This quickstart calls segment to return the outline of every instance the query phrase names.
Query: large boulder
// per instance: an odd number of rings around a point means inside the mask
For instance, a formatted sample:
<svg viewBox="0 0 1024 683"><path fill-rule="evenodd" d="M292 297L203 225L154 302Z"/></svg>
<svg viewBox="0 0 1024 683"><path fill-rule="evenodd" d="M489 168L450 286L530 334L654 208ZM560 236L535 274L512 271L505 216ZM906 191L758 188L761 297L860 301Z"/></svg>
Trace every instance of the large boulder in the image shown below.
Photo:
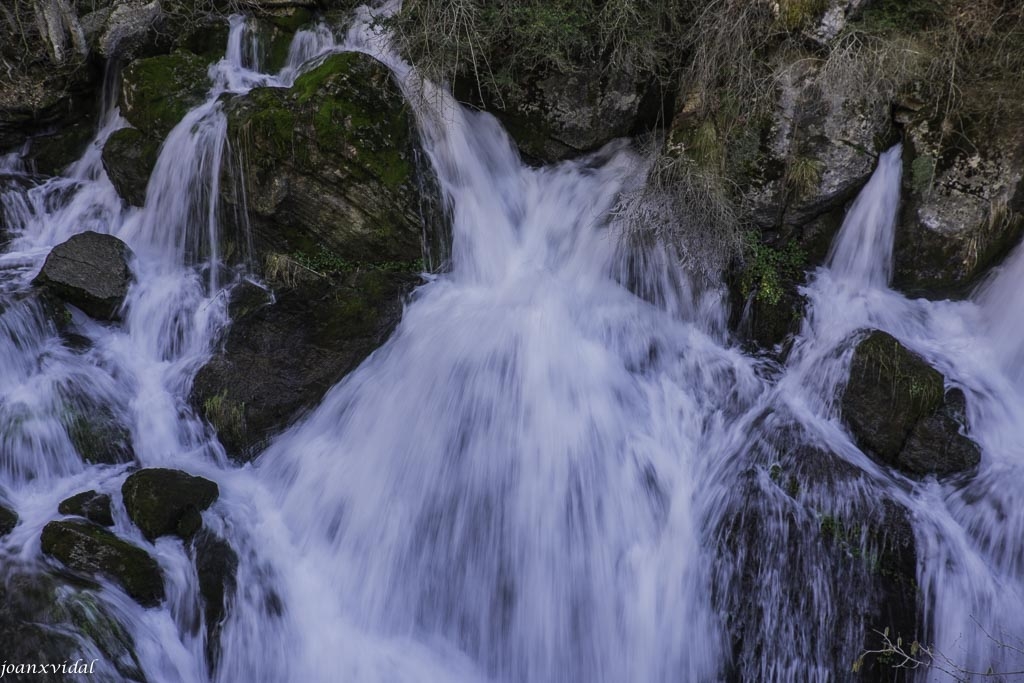
<svg viewBox="0 0 1024 683"><path fill-rule="evenodd" d="M118 193L128 204L141 207L145 202L147 186L158 157L160 144L157 140L133 128L125 128L115 132L107 139L102 152L102 160L105 171Z"/></svg>
<svg viewBox="0 0 1024 683"><path fill-rule="evenodd" d="M183 50L178 50L169 54L133 60L124 70L118 101L122 115L135 127L153 139L162 140L190 110L204 101L210 85L207 74L211 59Z"/></svg>
<svg viewBox="0 0 1024 683"><path fill-rule="evenodd" d="M148 540L153 541L159 536L175 535L188 540L198 531L202 524L200 513L214 503L220 494L217 484L204 478L193 476L181 471L170 469L155 468L141 470L130 475L122 486L123 502L130 518Z"/></svg>
<svg viewBox="0 0 1024 683"><path fill-rule="evenodd" d="M107 494L100 494L95 491L86 491L74 495L61 502L58 507L58 513L65 515L73 515L85 518L101 526L110 527L114 525L111 506L111 497Z"/></svg>
<svg viewBox="0 0 1024 683"><path fill-rule="evenodd" d="M52 249L34 283L58 299L75 306L92 317L101 320L112 320L116 318L126 296L132 278L128 262L132 257L131 250L120 240L113 236L89 231L74 236Z"/></svg>
<svg viewBox="0 0 1024 683"><path fill-rule="evenodd" d="M276 252L297 257L314 257L322 250L354 263L408 262L421 257L420 195L416 165L414 128L402 95L387 68L371 57L356 53L342 53L327 58L322 65L298 78L291 89L257 88L227 105L231 149L247 151L242 161L244 189L231 182L222 183L228 204L237 206L246 200L258 253Z"/></svg>
<svg viewBox="0 0 1024 683"><path fill-rule="evenodd" d="M53 557L69 568L88 575L101 574L119 584L129 596L145 607L151 607L160 604L164 597L163 577L156 561L142 549L121 539L101 527L88 522L67 520L50 522L44 527L41 537L41 545L44 553Z"/></svg>
<svg viewBox="0 0 1024 683"><path fill-rule="evenodd" d="M348 284L335 283L331 278L318 277L292 287L281 287L274 304L250 307L232 306L237 314L224 342L222 351L197 373L191 396L192 405L213 425L230 458L248 462L262 450L272 435L289 424L300 412L315 405L331 386L353 369L383 341L397 323L401 310L399 294L415 280L411 273L392 273L373 270L344 277Z"/></svg>
<svg viewBox="0 0 1024 683"><path fill-rule="evenodd" d="M851 362L850 377L841 399L842 413L858 445L867 453L882 463L912 475L947 474L972 469L980 460L980 448L962 433L967 428L963 393L957 390L946 393L944 377L918 355L908 350L889 334L875 330L857 345Z"/></svg>

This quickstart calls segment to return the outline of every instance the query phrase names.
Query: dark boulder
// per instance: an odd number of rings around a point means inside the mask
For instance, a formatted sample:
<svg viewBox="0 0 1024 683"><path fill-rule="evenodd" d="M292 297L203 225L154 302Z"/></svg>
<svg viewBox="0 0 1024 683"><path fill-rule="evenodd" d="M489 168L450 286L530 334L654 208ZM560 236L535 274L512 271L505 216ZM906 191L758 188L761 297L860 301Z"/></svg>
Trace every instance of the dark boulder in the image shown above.
<svg viewBox="0 0 1024 683"><path fill-rule="evenodd" d="M141 470L130 475L121 486L124 504L129 516L150 542L163 535L177 535L184 539L190 538L201 527L201 512L213 504L219 495L218 484L203 478L194 476L177 470L157 468Z"/></svg>
<svg viewBox="0 0 1024 683"><path fill-rule="evenodd" d="M240 461L251 461L264 447L272 434L288 425L302 410L314 406L326 391L370 354L392 331L401 313L400 293L414 281L412 274L371 271L350 276L346 285L319 278L290 288L283 288L273 304L255 307L236 319L228 331L222 351L197 373L190 399L195 409L213 425L229 456Z"/></svg>
<svg viewBox="0 0 1024 683"><path fill-rule="evenodd" d="M128 204L142 207L145 202L148 181L156 163L159 150L159 142L136 129L124 128L113 133L108 139L103 149L102 158L104 169L118 193Z"/></svg>
<svg viewBox="0 0 1024 683"><path fill-rule="evenodd" d="M19 520L19 516L11 509L3 505L0 505L0 536L3 536L11 532L15 527Z"/></svg>
<svg viewBox="0 0 1024 683"><path fill-rule="evenodd" d="M974 442L962 435L966 419L963 393L957 390L945 393L943 376L918 355L908 350L892 336L876 330L857 345L851 362L850 377L841 399L842 414L859 446L878 461L912 475L946 474L971 468L980 461L980 450Z"/></svg>
<svg viewBox="0 0 1024 683"><path fill-rule="evenodd" d="M114 525L111 507L111 497L106 494L100 494L95 491L85 491L77 494L66 499L59 504L58 509L59 514L80 516L102 526L109 527Z"/></svg>
<svg viewBox="0 0 1024 683"><path fill-rule="evenodd" d="M203 529L193 538L192 548L203 604L203 608L207 634L205 655L211 673L219 659L220 645L220 635L230 602L237 586L238 555L228 542L208 530Z"/></svg>
<svg viewBox="0 0 1024 683"><path fill-rule="evenodd" d="M114 236L88 231L74 236L52 249L34 283L55 297L80 309L91 317L102 320L111 320L116 318L126 296L132 278L128 260L133 257L130 249L120 240Z"/></svg>
<svg viewBox="0 0 1024 683"><path fill-rule="evenodd" d="M51 522L44 527L41 538L42 551L46 554L52 556L70 569L88 574L102 574L119 584L129 596L145 607L157 606L164 599L164 585L159 566L153 558L142 549L119 538L110 532L92 523L68 520Z"/></svg>

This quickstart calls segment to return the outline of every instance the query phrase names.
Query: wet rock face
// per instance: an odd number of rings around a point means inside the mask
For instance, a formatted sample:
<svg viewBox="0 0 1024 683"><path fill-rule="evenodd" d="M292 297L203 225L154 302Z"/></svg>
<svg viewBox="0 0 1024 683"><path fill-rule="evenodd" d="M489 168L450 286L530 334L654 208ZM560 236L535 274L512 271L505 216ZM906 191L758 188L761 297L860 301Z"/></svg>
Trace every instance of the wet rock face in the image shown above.
<svg viewBox="0 0 1024 683"><path fill-rule="evenodd" d="M920 357L904 347L893 337L883 332L875 331L857 345L851 365L850 378L841 400L843 416L860 447L879 462L915 476L930 474L942 475L972 469L980 460L980 448L960 432L966 427L965 398L959 390L944 391L944 377Z"/></svg>
<svg viewBox="0 0 1024 683"><path fill-rule="evenodd" d="M155 468L141 470L130 475L121 486L124 504L129 516L146 538L152 542L159 536L176 535L184 539L190 538L198 531L202 524L200 513L211 505L219 496L218 486L212 481L176 470Z"/></svg>
<svg viewBox="0 0 1024 683"><path fill-rule="evenodd" d="M164 597L163 578L158 565L152 557L142 549L119 538L110 532L88 521L52 521L44 527L41 538L43 552L58 560L70 569L92 575L101 574L118 583L128 595L145 607L158 606Z"/></svg>
<svg viewBox="0 0 1024 683"><path fill-rule="evenodd" d="M9 508L3 505L0 505L0 536L3 536L9 533L14 529L18 522L19 518L16 512Z"/></svg>
<svg viewBox="0 0 1024 683"><path fill-rule="evenodd" d="M227 615L229 602L237 586L238 556L229 543L208 530L203 529L194 537L192 547L199 584L199 590L203 600L203 606L207 635L205 653L208 667L212 672L219 658L220 646L220 633Z"/></svg>
<svg viewBox="0 0 1024 683"><path fill-rule="evenodd" d="M375 349L394 328L400 315L400 294L414 281L410 274L370 272L350 276L347 285L320 278L291 288L281 288L273 304L241 307L225 339L223 350L197 373L190 399L195 409L213 425L229 456L242 462L251 460L263 449L272 434L288 425L301 410L314 406L331 387Z"/></svg>
<svg viewBox="0 0 1024 683"><path fill-rule="evenodd" d="M141 207L145 204L146 191L149 179L157 160L160 145L157 141L136 129L126 128L117 131L109 137L103 149L102 158L104 169L118 193L128 204Z"/></svg>
<svg viewBox="0 0 1024 683"><path fill-rule="evenodd" d="M992 266L997 264L1019 240L1024 226L1024 118L1003 121L999 124L960 122L955 125L910 99L896 115L904 127L907 142L903 180L904 201L894 247L894 287L911 294L936 298L963 294ZM1021 99L1018 93L1009 92L997 96Z"/></svg>
<svg viewBox="0 0 1024 683"><path fill-rule="evenodd" d="M69 578L64 570L59 578L35 566L18 566L7 561L0 577L0 641L4 646L4 658L9 662L74 662L77 658L90 662L98 657L94 669L95 679L102 681L144 682L146 678L140 669L133 639L123 625L113 618L95 592L96 586ZM22 678L8 674L3 679L68 683L84 679L81 675L33 676Z"/></svg>
<svg viewBox="0 0 1024 683"><path fill-rule="evenodd" d="M111 507L111 497L106 494L100 494L95 491L87 491L75 495L61 502L58 507L58 513L66 515L73 515L83 517L101 526L110 527L114 525Z"/></svg>
<svg viewBox="0 0 1024 683"><path fill-rule="evenodd" d="M101 320L112 320L116 318L125 298L132 277L128 262L133 254L122 241L113 236L89 231L75 235L52 249L34 283L43 288L54 297L77 307L92 317Z"/></svg>

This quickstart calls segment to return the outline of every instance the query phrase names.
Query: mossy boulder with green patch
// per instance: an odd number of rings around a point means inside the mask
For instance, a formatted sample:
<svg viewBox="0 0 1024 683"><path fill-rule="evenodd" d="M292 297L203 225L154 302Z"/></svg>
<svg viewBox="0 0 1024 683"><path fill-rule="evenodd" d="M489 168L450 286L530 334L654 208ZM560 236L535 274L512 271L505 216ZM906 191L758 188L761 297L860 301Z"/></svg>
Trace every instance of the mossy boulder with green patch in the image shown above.
<svg viewBox="0 0 1024 683"><path fill-rule="evenodd" d="M331 277L309 272L310 268L295 264L294 268L310 276L308 280L294 282L301 274L278 273L292 283L288 286L281 284L274 304L249 308L230 326L221 351L197 373L190 400L196 411L213 426L230 458L245 462L259 454L274 433L288 425L298 414L316 404L328 389L354 368L388 336L400 317L402 295L417 279L412 272L392 272L376 266Z"/></svg>
<svg viewBox="0 0 1024 683"><path fill-rule="evenodd" d="M101 494L95 491L86 491L74 495L66 499L59 504L58 509L59 514L80 516L102 526L109 527L114 525L111 506L111 497L107 494Z"/></svg>
<svg viewBox="0 0 1024 683"><path fill-rule="evenodd" d="M159 141L134 128L125 128L112 133L103 147L102 160L105 171L118 193L128 204L139 207L144 206L149 179L156 164L160 146Z"/></svg>
<svg viewBox="0 0 1024 683"><path fill-rule="evenodd" d="M180 50L168 54L134 60L124 70L119 97L119 104L122 115L135 127L150 137L162 140L184 117L191 109L203 102L210 87L209 79L207 74L211 59Z"/></svg>
<svg viewBox="0 0 1024 683"><path fill-rule="evenodd" d="M214 503L219 495L219 488L215 482L172 469L155 468L140 470L129 476L122 486L123 503L130 518L148 540L152 542L158 537L166 535L175 535L188 540L198 531L202 523L200 513Z"/></svg>
<svg viewBox="0 0 1024 683"><path fill-rule="evenodd" d="M980 459L980 451L975 443L962 434L966 421L962 392L945 393L943 376L918 355L910 351L891 335L876 330L858 344L853 354L849 380L841 398L842 414L859 446L878 461L912 475L947 474L972 468Z"/></svg>
<svg viewBox="0 0 1024 683"><path fill-rule="evenodd" d="M164 597L163 577L156 561L142 549L121 539L99 526L85 521L66 520L50 522L44 527L41 537L41 544L43 552L59 561L70 569L90 575L100 574L116 582L137 602L146 607L158 606Z"/></svg>
<svg viewBox="0 0 1024 683"><path fill-rule="evenodd" d="M420 257L422 225L414 127L403 97L387 68L371 57L353 52L329 56L323 64L298 78L291 89L257 88L227 104L231 148L242 151L243 189L229 180L222 183L228 205L240 205L243 190L256 238L257 259L270 252L287 253L325 251L353 261L410 261Z"/></svg>

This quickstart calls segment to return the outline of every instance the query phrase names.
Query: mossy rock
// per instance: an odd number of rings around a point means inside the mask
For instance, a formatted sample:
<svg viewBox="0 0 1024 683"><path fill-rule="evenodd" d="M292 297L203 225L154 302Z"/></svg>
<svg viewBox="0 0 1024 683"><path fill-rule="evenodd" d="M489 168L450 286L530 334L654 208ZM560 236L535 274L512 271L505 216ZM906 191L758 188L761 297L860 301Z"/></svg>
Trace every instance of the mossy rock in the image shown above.
<svg viewBox="0 0 1024 683"><path fill-rule="evenodd" d="M42 551L73 570L91 575L100 574L118 583L129 596L144 607L154 607L164 599L164 585L159 566L153 558L142 549L121 539L99 526L88 522L68 520L50 522L44 527L41 537Z"/></svg>
<svg viewBox="0 0 1024 683"><path fill-rule="evenodd" d="M123 425L109 408L90 404L87 409L83 407L69 407L63 418L70 441L84 461L95 464L119 464L133 461L135 457L129 428Z"/></svg>
<svg viewBox="0 0 1024 683"><path fill-rule="evenodd" d="M860 445L887 463L893 463L918 421L935 411L941 403L944 389L943 376L918 355L908 350L892 336L880 331L874 331L856 346L851 365L850 378L842 398L842 413Z"/></svg>
<svg viewBox="0 0 1024 683"><path fill-rule="evenodd" d="M0 643L4 644L4 657L9 662L73 662L78 658L88 663L95 660L93 679L106 683L146 682L146 678L141 669L131 634L111 613L97 596L95 584L75 580L68 575L54 575L37 566L17 565L8 561L0 578ZM43 680L63 683L82 680L82 676L73 674L19 678L8 674L4 680Z"/></svg>
<svg viewBox="0 0 1024 683"><path fill-rule="evenodd" d="M965 397L959 390L945 392L943 376L918 355L910 351L891 335L875 330L856 346L851 364L850 377L841 399L842 413L858 445L867 453L882 463L914 476L933 474L943 475L968 470L977 465L980 459L980 448L961 432L966 429Z"/></svg>
<svg viewBox="0 0 1024 683"><path fill-rule="evenodd" d="M35 137L31 143L27 157L39 174L55 176L59 174L82 156L95 134L95 126L91 120L85 120L62 127L56 132Z"/></svg>
<svg viewBox="0 0 1024 683"><path fill-rule="evenodd" d="M5 536L13 530L19 521L19 517L15 511L3 505L0 505L0 537Z"/></svg>
<svg viewBox="0 0 1024 683"><path fill-rule="evenodd" d="M184 539L191 538L201 525L200 513L214 503L220 494L217 483L173 469L154 468L141 470L130 475L122 486L123 502L130 518L148 540L153 541L159 536L176 535Z"/></svg>
<svg viewBox="0 0 1024 683"><path fill-rule="evenodd" d="M82 517L102 526L109 527L114 525L111 507L111 497L107 494L100 494L95 491L86 491L74 495L61 502L58 507L58 513L65 515L73 515Z"/></svg>
<svg viewBox="0 0 1024 683"><path fill-rule="evenodd" d="M323 64L298 78L291 89L257 88L227 105L231 147L250 150L243 159L244 192L255 232L258 259L270 252L284 253L325 251L351 261L411 261L420 257L422 227L420 189L415 164L416 144L413 125L402 95L387 68L369 56L350 52L329 56ZM231 179L222 183L228 205L240 203L241 191Z"/></svg>
<svg viewBox="0 0 1024 683"><path fill-rule="evenodd" d="M170 54L138 59L130 63L123 73L119 102L122 115L137 128L151 137L162 140L184 117L192 109L203 102L210 86L207 74L211 59L180 50Z"/></svg>
<svg viewBox="0 0 1024 683"><path fill-rule="evenodd" d="M111 134L103 148L102 160L105 171L118 193L128 204L141 207L145 202L147 186L159 154L160 142L136 129L124 128Z"/></svg>

